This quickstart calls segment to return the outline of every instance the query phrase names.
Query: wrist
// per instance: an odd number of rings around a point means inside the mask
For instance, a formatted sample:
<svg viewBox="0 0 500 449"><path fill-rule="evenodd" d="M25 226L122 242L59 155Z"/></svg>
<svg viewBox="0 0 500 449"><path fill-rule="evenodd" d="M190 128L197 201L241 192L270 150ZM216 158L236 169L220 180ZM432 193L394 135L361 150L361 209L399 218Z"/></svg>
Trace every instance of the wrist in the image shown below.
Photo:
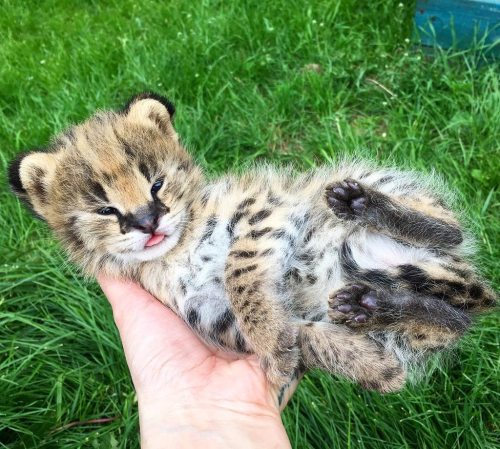
<svg viewBox="0 0 500 449"><path fill-rule="evenodd" d="M284 428L278 411L268 406L252 403L222 400L212 401L202 401L197 398L190 398L168 397L151 399L139 396L139 407L141 442L141 449L187 448L194 449L200 448L207 449L226 447L237 449L244 449L290 448L290 444Z"/></svg>

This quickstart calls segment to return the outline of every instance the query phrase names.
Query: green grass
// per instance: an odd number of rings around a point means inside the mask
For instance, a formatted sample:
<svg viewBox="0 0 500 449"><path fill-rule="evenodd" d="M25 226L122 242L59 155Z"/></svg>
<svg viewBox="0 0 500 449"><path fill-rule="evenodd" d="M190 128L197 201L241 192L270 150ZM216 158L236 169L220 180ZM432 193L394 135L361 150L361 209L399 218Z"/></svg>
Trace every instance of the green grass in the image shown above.
<svg viewBox="0 0 500 449"><path fill-rule="evenodd" d="M368 2L328 0L313 2L291 0L257 1L96 1L54 0L23 2L3 0L0 5L0 163L2 171L17 151L45 145L51 135L99 108L120 107L131 94L149 89L168 95L177 104L177 129L207 171L215 174L263 159L309 167L351 154L427 171L438 170L454 190L478 238L479 261L486 276L498 287L500 276L495 263L499 255L499 202L497 194L500 166L500 73L498 64L484 64L478 51L436 53L430 58L411 44L413 7L384 0ZM138 448L137 412L134 394L108 304L94 284L83 281L74 268L68 266L42 223L34 221L9 192L2 178L0 226L0 448ZM307 376L283 417L294 448L419 448L497 448L499 412L498 316L485 316L443 367L436 370L421 383L396 394L381 396L317 372ZM115 417L107 423L65 426L72 422ZM319 64L320 72L307 70L306 64Z"/></svg>

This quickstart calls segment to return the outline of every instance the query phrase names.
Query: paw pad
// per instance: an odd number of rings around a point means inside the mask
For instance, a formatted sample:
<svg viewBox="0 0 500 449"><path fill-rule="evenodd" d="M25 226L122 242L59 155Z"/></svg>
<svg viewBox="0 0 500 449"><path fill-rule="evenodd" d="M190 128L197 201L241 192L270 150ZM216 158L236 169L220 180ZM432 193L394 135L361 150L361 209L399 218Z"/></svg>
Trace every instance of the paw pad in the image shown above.
<svg viewBox="0 0 500 449"><path fill-rule="evenodd" d="M330 296L330 310L329 314L332 321L353 325L359 325L367 323L372 318L374 313L379 307L378 301L379 299L377 292L364 285L357 284L353 284L337 292Z"/></svg>
<svg viewBox="0 0 500 449"><path fill-rule="evenodd" d="M337 183L330 184L326 189L326 200L328 205L339 218L346 219L353 219L364 211L368 205L368 199L362 186L357 181L350 179L345 179L344 181Z"/></svg>

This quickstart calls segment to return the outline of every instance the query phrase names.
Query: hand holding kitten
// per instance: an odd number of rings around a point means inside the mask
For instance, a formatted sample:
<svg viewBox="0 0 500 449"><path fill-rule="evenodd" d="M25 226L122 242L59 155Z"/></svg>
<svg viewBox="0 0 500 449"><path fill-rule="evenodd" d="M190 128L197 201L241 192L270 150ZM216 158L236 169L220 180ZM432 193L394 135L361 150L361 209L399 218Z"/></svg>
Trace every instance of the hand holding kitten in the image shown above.
<svg viewBox="0 0 500 449"><path fill-rule="evenodd" d="M114 318L120 333L127 361L138 397L141 434L141 448L148 449L168 447L185 448L203 447L207 449L225 447L264 448L268 447L285 448L290 447L280 416L276 398L255 356L236 356L228 352L214 350L203 343L178 316L137 285L127 281L100 278L99 282L113 309Z"/></svg>

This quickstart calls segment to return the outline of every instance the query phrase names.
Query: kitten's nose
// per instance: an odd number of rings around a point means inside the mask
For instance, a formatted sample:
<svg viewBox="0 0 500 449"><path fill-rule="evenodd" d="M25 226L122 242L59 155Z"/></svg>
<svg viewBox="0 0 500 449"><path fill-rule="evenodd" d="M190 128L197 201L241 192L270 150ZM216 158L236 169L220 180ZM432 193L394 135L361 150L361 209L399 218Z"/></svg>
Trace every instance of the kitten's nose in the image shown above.
<svg viewBox="0 0 500 449"><path fill-rule="evenodd" d="M145 233L153 234L156 229L157 229L159 221L159 215L158 211L154 210L153 211L149 210L149 211L141 213L136 214L133 221L132 226L137 229Z"/></svg>

